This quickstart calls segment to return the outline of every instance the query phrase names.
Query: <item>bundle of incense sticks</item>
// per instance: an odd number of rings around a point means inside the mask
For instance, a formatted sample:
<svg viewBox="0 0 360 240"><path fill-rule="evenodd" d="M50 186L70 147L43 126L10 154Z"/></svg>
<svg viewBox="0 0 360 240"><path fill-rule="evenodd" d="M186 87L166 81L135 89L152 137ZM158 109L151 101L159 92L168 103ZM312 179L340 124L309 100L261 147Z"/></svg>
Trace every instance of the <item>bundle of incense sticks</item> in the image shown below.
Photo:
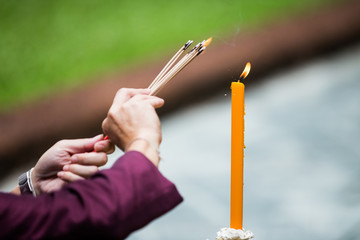
<svg viewBox="0 0 360 240"><path fill-rule="evenodd" d="M178 51L170 60L161 71L149 86L148 88L151 89L150 95L155 95L172 79L185 67L196 57L201 54L212 41L212 37L199 43L193 48L181 59L176 63L179 58L185 51L194 41L190 40L181 47Z"/></svg>

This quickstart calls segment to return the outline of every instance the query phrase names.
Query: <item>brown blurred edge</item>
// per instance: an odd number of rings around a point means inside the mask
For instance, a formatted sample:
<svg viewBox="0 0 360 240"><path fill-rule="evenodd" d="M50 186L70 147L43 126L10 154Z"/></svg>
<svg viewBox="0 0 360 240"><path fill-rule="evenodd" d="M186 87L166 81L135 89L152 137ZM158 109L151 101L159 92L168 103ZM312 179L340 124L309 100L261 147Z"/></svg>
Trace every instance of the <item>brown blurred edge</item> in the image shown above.
<svg viewBox="0 0 360 240"><path fill-rule="evenodd" d="M360 1L346 1L334 5L312 14L258 29L237 36L224 42L217 42L216 36L210 47L173 80L166 87L159 96L165 98L166 104L158 113L164 114L202 99L221 91L225 93L229 92L230 83L238 77L247 61L252 63L251 75L247 85L256 84L261 77L274 71L316 56L336 50L360 41ZM45 150L61 139L88 137L101 133L101 124L117 90L122 87L147 87L152 78L163 68L164 62L157 62L117 76L106 77L87 87L60 94L6 114L0 115L0 157L1 165L0 176L2 177L21 164L35 162Z"/></svg>

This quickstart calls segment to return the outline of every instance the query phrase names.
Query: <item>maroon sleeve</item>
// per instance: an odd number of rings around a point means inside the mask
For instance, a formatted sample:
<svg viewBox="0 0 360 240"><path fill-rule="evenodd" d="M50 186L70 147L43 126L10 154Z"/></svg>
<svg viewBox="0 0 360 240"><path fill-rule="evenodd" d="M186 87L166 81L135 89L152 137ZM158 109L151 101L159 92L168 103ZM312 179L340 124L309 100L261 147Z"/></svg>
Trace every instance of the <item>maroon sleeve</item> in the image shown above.
<svg viewBox="0 0 360 240"><path fill-rule="evenodd" d="M42 239L46 238L57 239L78 239L82 237L89 237L93 239L124 238L134 231L140 228L173 208L183 200L179 194L174 184L167 180L145 156L138 152L132 151L127 153L117 160L111 169L100 171L88 180L81 180L68 185L61 190L50 194L44 194L36 198L29 196L17 196L12 194L0 193L0 239Z"/></svg>

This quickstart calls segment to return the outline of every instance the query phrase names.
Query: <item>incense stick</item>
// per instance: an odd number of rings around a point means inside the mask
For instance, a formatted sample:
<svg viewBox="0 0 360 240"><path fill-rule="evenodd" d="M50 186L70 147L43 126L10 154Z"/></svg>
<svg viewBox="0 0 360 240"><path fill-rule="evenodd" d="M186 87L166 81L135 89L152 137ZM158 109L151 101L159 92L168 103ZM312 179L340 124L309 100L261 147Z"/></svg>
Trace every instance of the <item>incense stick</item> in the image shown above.
<svg viewBox="0 0 360 240"><path fill-rule="evenodd" d="M148 88L151 89L150 95L155 95L172 79L184 68L196 57L202 53L210 43L212 40L211 36L210 38L199 43L193 48L181 59L175 64L176 61L179 57L193 41L188 41L172 58L153 81Z"/></svg>
<svg viewBox="0 0 360 240"><path fill-rule="evenodd" d="M176 61L181 55L193 42L194 41L190 40L182 46L178 51L170 60L161 71L153 81L148 88L150 89L154 85L158 82L158 80L162 78L164 75L169 69Z"/></svg>
<svg viewBox="0 0 360 240"><path fill-rule="evenodd" d="M187 53L182 59L178 61L174 67L168 71L162 79L158 80L156 84L153 84L152 88L153 88L169 76L169 72L170 73L174 71L174 69L178 69L180 65L181 66L190 56L190 53Z"/></svg>
<svg viewBox="0 0 360 240"><path fill-rule="evenodd" d="M178 63L178 65L172 68L164 77L159 83L151 88L151 92L150 95L154 95L158 92L173 78L185 67L198 55L194 50L194 53L191 53L187 58L183 57L186 59L182 59L183 61Z"/></svg>

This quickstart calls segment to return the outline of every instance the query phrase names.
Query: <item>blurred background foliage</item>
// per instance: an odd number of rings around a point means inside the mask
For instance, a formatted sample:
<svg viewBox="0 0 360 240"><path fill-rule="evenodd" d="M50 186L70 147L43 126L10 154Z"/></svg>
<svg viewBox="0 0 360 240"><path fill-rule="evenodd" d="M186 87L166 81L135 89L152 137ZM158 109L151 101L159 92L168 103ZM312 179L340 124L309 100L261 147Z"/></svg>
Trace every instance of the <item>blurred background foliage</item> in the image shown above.
<svg viewBox="0 0 360 240"><path fill-rule="evenodd" d="M103 75L118 72L124 69L169 55L190 38L196 42L213 35L217 41L238 34L247 29L259 27L272 21L319 8L335 0L276 0L272 1L264 0L200 0L195 1L187 0L180 1L110 0L105 1L95 0L79 1L61 0L32 0L22 1L0 0L0 113L12 108L41 97L50 96L58 91L81 86L86 83Z"/></svg>

